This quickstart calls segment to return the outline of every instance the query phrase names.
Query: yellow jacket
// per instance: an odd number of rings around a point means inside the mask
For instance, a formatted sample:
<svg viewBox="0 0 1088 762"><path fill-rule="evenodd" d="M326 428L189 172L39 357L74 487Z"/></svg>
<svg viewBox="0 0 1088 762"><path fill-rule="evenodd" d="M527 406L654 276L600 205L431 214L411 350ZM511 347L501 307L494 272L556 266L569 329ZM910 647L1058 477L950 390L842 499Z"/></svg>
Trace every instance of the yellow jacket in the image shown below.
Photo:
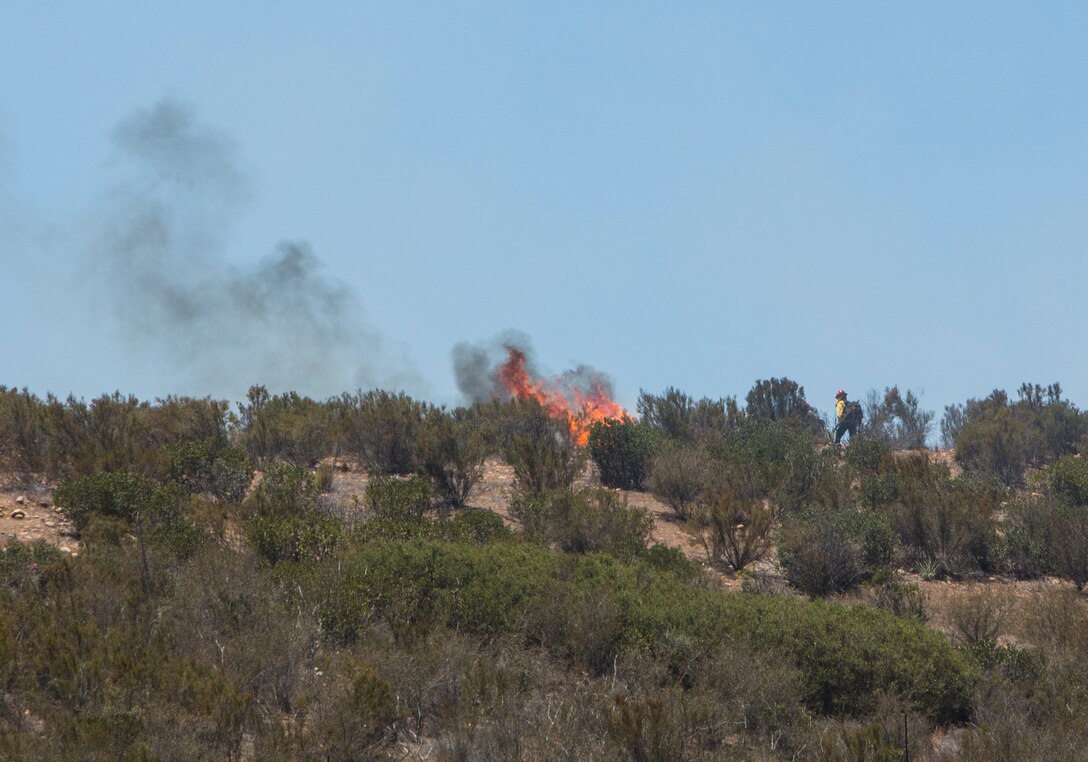
<svg viewBox="0 0 1088 762"><path fill-rule="evenodd" d="M846 398L840 398L836 400L836 408L837 420L841 422L844 416L847 403Z"/></svg>

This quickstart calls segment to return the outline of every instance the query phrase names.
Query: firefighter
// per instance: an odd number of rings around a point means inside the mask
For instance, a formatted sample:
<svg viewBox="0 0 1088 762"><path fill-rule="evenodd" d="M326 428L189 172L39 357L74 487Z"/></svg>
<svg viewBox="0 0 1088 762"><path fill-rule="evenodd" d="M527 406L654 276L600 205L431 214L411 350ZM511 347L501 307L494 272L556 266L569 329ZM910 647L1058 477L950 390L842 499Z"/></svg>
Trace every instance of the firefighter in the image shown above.
<svg viewBox="0 0 1088 762"><path fill-rule="evenodd" d="M836 392L836 416L835 443L839 444L844 434L848 433L852 441L861 422L861 407L858 402L848 402L847 392L841 389Z"/></svg>

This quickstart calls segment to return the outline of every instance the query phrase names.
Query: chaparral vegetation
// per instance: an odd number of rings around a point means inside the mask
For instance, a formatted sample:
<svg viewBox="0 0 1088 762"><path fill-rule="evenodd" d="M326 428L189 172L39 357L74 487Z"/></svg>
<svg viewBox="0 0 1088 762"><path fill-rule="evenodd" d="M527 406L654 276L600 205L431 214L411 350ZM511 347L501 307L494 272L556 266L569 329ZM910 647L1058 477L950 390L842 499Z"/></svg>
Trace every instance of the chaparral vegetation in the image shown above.
<svg viewBox="0 0 1088 762"><path fill-rule="evenodd" d="M839 447L797 382L759 379L744 398L695 399L676 389L640 394L636 416L614 412L564 420L549 400L520 395L449 410L379 389L320 400L253 387L242 403L171 397L150 402L115 394L85 402L0 387L1 528L11 539L0 550L0 758L18 760L537 760L558 759L673 760L1075 760L1088 758L1088 530L1088 416L1052 386L1023 385L1013 398L1001 390L948 408L938 422L913 393L893 387L868 395L862 428ZM31 541L29 507L46 509L63 531Z"/></svg>

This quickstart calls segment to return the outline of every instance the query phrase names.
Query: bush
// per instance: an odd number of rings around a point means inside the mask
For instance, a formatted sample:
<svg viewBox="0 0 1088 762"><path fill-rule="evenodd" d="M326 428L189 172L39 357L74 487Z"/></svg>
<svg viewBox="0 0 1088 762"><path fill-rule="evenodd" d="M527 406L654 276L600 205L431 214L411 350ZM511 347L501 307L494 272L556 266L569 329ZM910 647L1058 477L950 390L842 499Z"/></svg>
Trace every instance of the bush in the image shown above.
<svg viewBox="0 0 1088 762"><path fill-rule="evenodd" d="M419 521L431 505L432 494L430 484L427 480L417 477L406 479L400 479L393 477L375 477L367 484L366 495L366 505L373 515L379 518L390 519L397 521Z"/></svg>
<svg viewBox="0 0 1088 762"><path fill-rule="evenodd" d="M511 505L511 514L521 522L528 538L535 540L555 544L562 550L576 553L607 552L619 557L630 557L643 551L653 522L644 510L628 506L626 499L604 489L585 489L577 492L558 490L541 493L528 493L516 496Z"/></svg>
<svg viewBox="0 0 1088 762"><path fill-rule="evenodd" d="M503 457L514 470L515 478L520 489L535 492L542 492L553 489L569 489L584 466L585 451L572 443L566 424L550 416L546 408L534 400L518 400L502 405L499 409L499 438Z"/></svg>
<svg viewBox="0 0 1088 762"><path fill-rule="evenodd" d="M800 509L820 494L819 486L834 470L831 452L822 454L818 452L811 434L789 421L776 421L757 418L748 422L731 440L723 452L721 461L726 481L742 496L753 499L770 499L787 512Z"/></svg>
<svg viewBox="0 0 1088 762"><path fill-rule="evenodd" d="M1047 493L1071 505L1083 506L1088 504L1088 459L1081 456L1071 456L1067 455L1057 459L1046 471L1041 477Z"/></svg>
<svg viewBox="0 0 1088 762"><path fill-rule="evenodd" d="M712 462L702 449L692 447L679 447L667 451L657 456L653 461L647 480L647 486L654 496L671 507L678 517L683 520L688 518L691 508L707 486L711 478Z"/></svg>
<svg viewBox="0 0 1088 762"><path fill-rule="evenodd" d="M318 491L313 475L303 467L271 463L260 484L244 505L248 512L247 529L248 537L261 558L273 565L282 562L318 561L330 553L338 545L342 527L336 518L321 512L318 505Z"/></svg>
<svg viewBox="0 0 1088 762"><path fill-rule="evenodd" d="M877 568L887 565L891 560L896 541L887 523L875 514L846 510L810 512L788 519L784 524L778 540L779 562L789 583L813 598L852 589Z"/></svg>
<svg viewBox="0 0 1088 762"><path fill-rule="evenodd" d="M614 662L602 656L637 651L659 658L675 653L678 640L686 641L691 654L709 653L724 641L749 646L773 660L797 665L802 677L802 694L810 709L823 712L856 712L871 704L879 688L898 693L938 722L963 721L969 714L977 672L942 636L910 621L867 607L846 607L785 597L722 593L688 585L639 563L623 563L605 555L566 556L524 544L472 546L435 543L370 544L344 562L322 609L325 630L350 641L370 622L382 621L395 632L418 639L442 626L491 641L505 632L543 644L549 651L589 668L604 661L608 670Z"/></svg>
<svg viewBox="0 0 1088 762"><path fill-rule="evenodd" d="M992 586L972 586L957 593L950 602L947 609L948 618L955 630L959 640L963 645L973 646L986 642L995 642L1001 633L1013 602L1007 591Z"/></svg>
<svg viewBox="0 0 1088 762"><path fill-rule="evenodd" d="M642 489L649 472L654 457L660 449L660 439L654 430L626 417L621 420L613 419L594 422L590 429L588 443L589 451L600 472L601 481L605 486L622 489L635 490Z"/></svg>
<svg viewBox="0 0 1088 762"><path fill-rule="evenodd" d="M174 444L169 449L172 479L191 493L209 495L219 501L230 503L238 502L245 496L254 474L254 467L243 451L234 447L224 447L216 451L203 442L192 440Z"/></svg>
<svg viewBox="0 0 1088 762"><path fill-rule="evenodd" d="M757 380L746 396L746 415L748 419L790 422L812 433L825 434L826 430L816 411L806 402L804 388L788 378L783 377L766 380Z"/></svg>
<svg viewBox="0 0 1088 762"><path fill-rule="evenodd" d="M761 501L742 497L725 484L709 489L699 502L698 519L709 537L707 549L710 558L724 561L733 571L739 571L751 563L762 559L772 545L773 511Z"/></svg>
<svg viewBox="0 0 1088 762"><path fill-rule="evenodd" d="M340 400L348 449L359 457L369 471L385 474L408 474L417 470L416 446L418 435L430 407L402 393L391 393L380 389L365 393L359 392L355 395L344 395Z"/></svg>
<svg viewBox="0 0 1088 762"><path fill-rule="evenodd" d="M472 489L482 476L485 459L490 454L491 444L489 440L493 435L483 418L471 409L459 408L450 413L437 409L427 411L418 436L416 455L421 471L430 478L436 494L448 505L454 507L464 506Z"/></svg>
<svg viewBox="0 0 1088 762"><path fill-rule="evenodd" d="M334 454L337 448L335 423L332 407L291 392L281 395L270 395L264 386L253 386L248 390L247 404L239 404L239 416L238 443L247 455L262 465L273 459L281 459L292 465L302 467L314 467L321 458Z"/></svg>
<svg viewBox="0 0 1088 762"><path fill-rule="evenodd" d="M876 476L863 478L861 484L861 504L884 513L905 547L914 557L932 560L938 573L959 574L975 570L991 571L1001 563L1003 554L995 515L1004 496L1004 489L997 482L971 477L950 478L947 468L933 461L924 452L902 457L885 457Z"/></svg>
<svg viewBox="0 0 1088 762"><path fill-rule="evenodd" d="M637 410L643 425L662 434L677 443L713 443L722 441L742 424L744 417L733 396L715 401L705 398L697 401L675 388L669 387L662 395L653 395L641 390L637 404Z"/></svg>
<svg viewBox="0 0 1088 762"><path fill-rule="evenodd" d="M1045 497L1037 499L1022 499L1011 504L1008 511L1007 531L1010 559L1015 570L1024 577L1049 572L1073 581L1080 591L1088 582L1088 505L1074 506L1056 498Z"/></svg>
<svg viewBox="0 0 1088 762"><path fill-rule="evenodd" d="M894 449L915 449L924 447L934 418L934 412L919 410L919 400L911 390L907 390L905 396L901 394L897 386L885 389L882 399L878 397L875 391L870 393L866 402L866 421L862 433L864 437L876 439L887 444Z"/></svg>
<svg viewBox="0 0 1088 762"><path fill-rule="evenodd" d="M181 508L182 492L171 485L162 485L142 477L117 471L96 474L62 483L54 491L54 499L78 529L84 528L96 516L119 518L133 525L142 518L152 522L165 523L179 519L182 513Z"/></svg>
<svg viewBox="0 0 1088 762"><path fill-rule="evenodd" d="M996 477L1009 486L1023 485L1025 469L1045 465L1064 455L1074 454L1088 432L1088 415L1082 413L1071 403L1061 398L1061 386L1053 383L1044 390L1037 385L1023 384L1019 390L1019 400L1011 404L1005 392L997 390L983 400L969 400L961 415L962 422L955 434L956 458L965 469Z"/></svg>

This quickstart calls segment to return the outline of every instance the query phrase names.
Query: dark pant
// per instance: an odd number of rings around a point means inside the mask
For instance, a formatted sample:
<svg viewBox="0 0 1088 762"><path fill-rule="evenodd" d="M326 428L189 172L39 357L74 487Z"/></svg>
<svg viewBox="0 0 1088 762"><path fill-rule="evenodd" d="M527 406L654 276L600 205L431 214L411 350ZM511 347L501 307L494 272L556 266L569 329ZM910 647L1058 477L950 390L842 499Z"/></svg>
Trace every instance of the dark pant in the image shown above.
<svg viewBox="0 0 1088 762"><path fill-rule="evenodd" d="M855 435L857 428L857 423L853 416L848 416L838 424L835 430L835 443L839 444L844 434L849 433L851 442Z"/></svg>

